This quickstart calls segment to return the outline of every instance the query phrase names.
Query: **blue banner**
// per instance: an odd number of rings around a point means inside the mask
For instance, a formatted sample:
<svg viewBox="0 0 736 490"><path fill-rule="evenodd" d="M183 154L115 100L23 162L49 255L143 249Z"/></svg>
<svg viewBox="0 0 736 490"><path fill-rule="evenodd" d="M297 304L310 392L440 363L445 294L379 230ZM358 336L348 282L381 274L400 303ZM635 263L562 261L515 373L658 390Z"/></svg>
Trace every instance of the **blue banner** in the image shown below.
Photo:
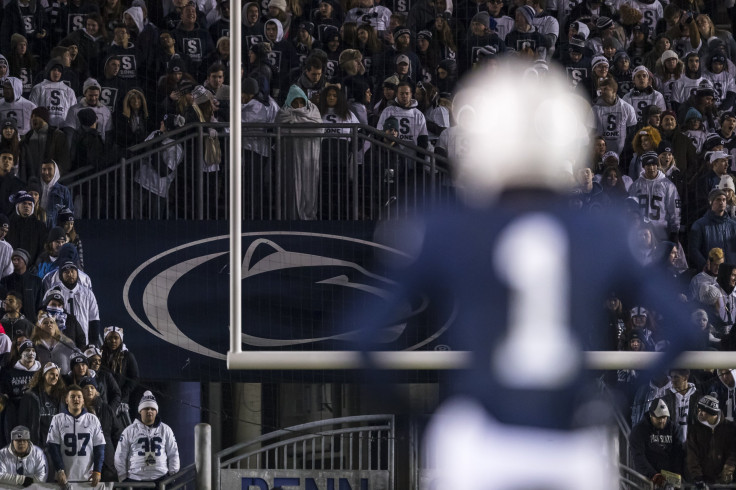
<svg viewBox="0 0 736 490"><path fill-rule="evenodd" d="M85 269L91 275L103 326L116 325L125 329L125 344L137 356L142 378L193 381L247 381L255 373L227 372L225 358L229 348L228 303L229 292L228 231L226 221L84 221L79 223L84 245ZM275 222L244 222L242 247L243 307L243 350L280 350L340 350L361 348L356 343L363 334L345 323L345 317L363 303L391 297L394 283L387 277L387 264L407 257L402 252L373 242L374 224L370 222ZM449 323L452 314L433 310L423 297L417 297L398 308L396 321L375 334L375 339L385 350L444 349L442 333Z"/></svg>

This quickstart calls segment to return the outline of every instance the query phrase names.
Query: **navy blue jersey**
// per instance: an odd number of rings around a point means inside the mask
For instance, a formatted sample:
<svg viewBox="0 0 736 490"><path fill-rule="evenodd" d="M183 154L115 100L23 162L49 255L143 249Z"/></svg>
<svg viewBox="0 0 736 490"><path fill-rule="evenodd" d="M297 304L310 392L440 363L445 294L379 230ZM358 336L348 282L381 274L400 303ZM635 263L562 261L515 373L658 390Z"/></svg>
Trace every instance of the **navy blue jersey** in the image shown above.
<svg viewBox="0 0 736 490"><path fill-rule="evenodd" d="M617 291L624 304L647 304L664 316L672 344L669 353L652 369L660 369L679 351L693 344L685 322L688 316L669 300L674 297L664 277L638 266L629 249L628 228L620 216L583 213L569 208L564 201L544 191L505 195L495 207L486 209L457 209L441 213L426 222L421 233L421 249L416 260L397 275L401 293L388 307L373 307L371 319L385 328L396 321L390 312L400 315L411 297L422 294L440 314L425 316L421 328L432 330L432 320L452 318L443 337L447 349L474 352L471 371L459 370L449 374L448 394L469 395L484 404L489 413L502 423L568 430L576 424L592 377L584 365L583 350L591 350L605 342L607 319L602 305L610 291ZM416 329L407 328L391 347L398 349L413 348Z"/></svg>

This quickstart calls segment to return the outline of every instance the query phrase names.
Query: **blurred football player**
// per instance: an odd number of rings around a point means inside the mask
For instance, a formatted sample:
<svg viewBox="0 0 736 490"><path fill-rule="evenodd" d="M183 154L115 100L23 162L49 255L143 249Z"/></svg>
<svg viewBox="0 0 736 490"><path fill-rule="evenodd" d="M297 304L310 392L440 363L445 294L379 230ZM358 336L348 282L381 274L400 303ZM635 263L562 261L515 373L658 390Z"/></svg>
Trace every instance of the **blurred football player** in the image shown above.
<svg viewBox="0 0 736 490"><path fill-rule="evenodd" d="M401 240L415 257L396 274L402 292L383 312L375 307L373 319L385 328L410 294L423 293L440 309L454 311L455 318L443 340L453 350L472 352L469 368L450 372L443 402L426 431L425 453L438 472L437 488L461 488L465 490L536 488L568 490L617 489L617 457L606 431L612 413L609 402L602 401L584 362L584 350L598 345L607 325L601 305L611 290L626 292L621 299L627 304L642 297L672 325L671 350L651 367L659 370L688 342L683 321L674 316L681 311L669 304L665 279L659 280L656 272L637 267L628 243L628 228L624 218L604 209L592 214L569 207L569 194L575 170L589 154L590 109L586 102L569 90L565 76L554 69L536 71L530 65L512 61L473 72L453 101L466 147L455 168L456 183L465 201L461 206L437 212L412 228L401 222Z"/></svg>

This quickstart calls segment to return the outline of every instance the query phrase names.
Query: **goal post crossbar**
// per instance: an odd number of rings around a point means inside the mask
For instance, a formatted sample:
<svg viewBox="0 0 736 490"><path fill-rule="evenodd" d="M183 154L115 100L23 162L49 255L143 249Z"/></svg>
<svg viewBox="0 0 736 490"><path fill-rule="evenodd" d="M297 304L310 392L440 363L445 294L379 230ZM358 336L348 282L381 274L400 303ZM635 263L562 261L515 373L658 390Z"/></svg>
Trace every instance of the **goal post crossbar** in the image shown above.
<svg viewBox="0 0 736 490"><path fill-rule="evenodd" d="M376 352L364 353L357 351L230 351L227 355L227 367L231 370L348 370L361 369L368 366L367 359L370 355L370 364L375 368L391 370L455 370L467 367L472 359L472 353L460 351L420 351ZM585 355L586 367L593 370L642 369L654 362L662 354L653 352L587 351ZM673 367L696 369L735 368L736 364L736 352L697 351L683 352L673 363Z"/></svg>

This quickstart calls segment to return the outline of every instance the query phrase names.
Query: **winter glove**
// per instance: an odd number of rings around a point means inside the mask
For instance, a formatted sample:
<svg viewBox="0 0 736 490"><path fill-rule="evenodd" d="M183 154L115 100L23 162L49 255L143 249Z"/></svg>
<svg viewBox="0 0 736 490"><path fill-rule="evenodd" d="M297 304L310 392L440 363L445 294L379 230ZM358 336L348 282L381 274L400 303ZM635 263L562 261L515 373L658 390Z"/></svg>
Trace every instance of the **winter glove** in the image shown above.
<svg viewBox="0 0 736 490"><path fill-rule="evenodd" d="M128 413L129 411L129 404L127 403L121 402L118 408L116 415L120 415L122 413Z"/></svg>
<svg viewBox="0 0 736 490"><path fill-rule="evenodd" d="M655 487L661 487L665 485L666 483L666 478L660 473L656 473L651 479L654 486Z"/></svg>
<svg viewBox="0 0 736 490"><path fill-rule="evenodd" d="M90 482L93 487L98 485L101 479L101 473L99 472L93 471L90 480Z"/></svg>
<svg viewBox="0 0 736 490"><path fill-rule="evenodd" d="M731 483L733 481L734 467L730 466L724 466L724 467L718 479L718 483L727 484Z"/></svg>
<svg viewBox="0 0 736 490"><path fill-rule="evenodd" d="M56 480L59 484L63 486L66 485L68 480L65 471L62 469L56 472Z"/></svg>
<svg viewBox="0 0 736 490"><path fill-rule="evenodd" d="M25 489L26 488L33 484L34 482L33 478L27 476L25 477L24 477L22 485Z"/></svg>

